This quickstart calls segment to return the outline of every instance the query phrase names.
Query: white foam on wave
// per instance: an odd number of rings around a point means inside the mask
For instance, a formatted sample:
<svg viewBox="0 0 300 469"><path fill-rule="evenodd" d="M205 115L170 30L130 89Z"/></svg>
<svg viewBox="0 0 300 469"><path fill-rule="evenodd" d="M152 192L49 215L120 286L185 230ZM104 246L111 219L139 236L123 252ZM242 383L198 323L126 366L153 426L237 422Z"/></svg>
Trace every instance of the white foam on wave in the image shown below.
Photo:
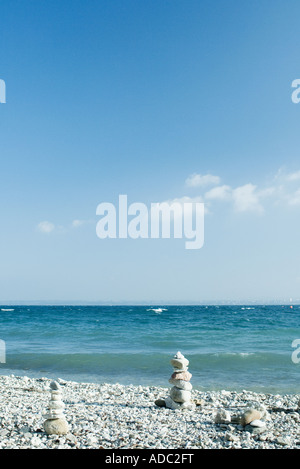
<svg viewBox="0 0 300 469"><path fill-rule="evenodd" d="M167 311L167 309L161 308L149 308L151 309L147 309L147 311L152 311L158 314L159 314L164 311Z"/></svg>

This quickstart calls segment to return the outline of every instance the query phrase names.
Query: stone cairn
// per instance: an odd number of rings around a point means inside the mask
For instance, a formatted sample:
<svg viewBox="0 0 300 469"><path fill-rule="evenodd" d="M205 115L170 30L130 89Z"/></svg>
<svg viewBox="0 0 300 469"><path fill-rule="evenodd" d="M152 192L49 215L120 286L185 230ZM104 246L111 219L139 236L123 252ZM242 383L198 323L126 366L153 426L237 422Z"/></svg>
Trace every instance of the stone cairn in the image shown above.
<svg viewBox="0 0 300 469"><path fill-rule="evenodd" d="M173 410L180 409L193 409L195 405L191 399L191 395L192 385L190 382L192 375L188 370L189 361L180 353L182 352L178 352L171 360L171 364L173 367L174 371L169 380L169 383L173 385L170 391L170 395L165 399L159 399L155 401L155 404L161 407L165 407L169 408Z"/></svg>
<svg viewBox="0 0 300 469"><path fill-rule="evenodd" d="M46 419L44 423L44 429L47 434L63 435L69 433L69 428L64 416L63 412L64 404L61 398L62 394L60 384L53 380L50 384L51 394L51 398L48 407L48 412L44 415L43 415Z"/></svg>

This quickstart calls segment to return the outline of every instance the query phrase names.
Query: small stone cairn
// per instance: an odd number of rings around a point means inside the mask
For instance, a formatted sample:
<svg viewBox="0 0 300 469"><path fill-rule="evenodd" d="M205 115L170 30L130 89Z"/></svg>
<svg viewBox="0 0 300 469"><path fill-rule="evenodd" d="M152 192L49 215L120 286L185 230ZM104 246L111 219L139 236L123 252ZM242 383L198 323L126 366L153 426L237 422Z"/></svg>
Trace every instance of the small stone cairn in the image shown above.
<svg viewBox="0 0 300 469"><path fill-rule="evenodd" d="M46 419L44 423L44 429L47 434L63 435L69 433L69 428L67 423L63 414L64 404L61 398L62 394L60 384L53 380L50 384L51 394L51 398L48 407L48 412L44 415L43 415Z"/></svg>
<svg viewBox="0 0 300 469"><path fill-rule="evenodd" d="M165 407L169 408L173 410L180 409L192 409L195 407L195 403L191 399L191 395L192 385L190 382L192 375L188 370L189 361L180 353L182 352L177 352L175 356L171 360L171 364L173 367L174 371L169 380L169 383L173 385L170 391L170 395L165 399L159 399L155 401L155 404L161 407Z"/></svg>

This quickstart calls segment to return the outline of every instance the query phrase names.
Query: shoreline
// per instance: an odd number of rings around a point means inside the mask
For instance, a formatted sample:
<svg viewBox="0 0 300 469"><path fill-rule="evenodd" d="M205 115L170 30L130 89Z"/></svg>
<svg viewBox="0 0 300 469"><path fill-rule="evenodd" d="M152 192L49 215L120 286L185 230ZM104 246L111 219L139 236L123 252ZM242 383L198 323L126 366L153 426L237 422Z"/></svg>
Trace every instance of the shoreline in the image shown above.
<svg viewBox="0 0 300 469"><path fill-rule="evenodd" d="M157 406L154 401L165 398L169 395L170 387L126 385L102 383L84 383L58 379L62 392L62 399L65 405L64 414L69 426L69 433L63 436L47 435L43 428L44 416L49 402L51 377L31 378L27 376L0 375L0 449L105 449L109 450L136 449L252 449L300 449L300 416L298 405L300 394L274 394L249 391L206 391L192 390L192 398L196 404L193 410L173 410ZM265 412L261 420L265 427L242 426L233 418L250 407L255 409L264 408ZM219 418L222 413L228 416L223 420Z"/></svg>

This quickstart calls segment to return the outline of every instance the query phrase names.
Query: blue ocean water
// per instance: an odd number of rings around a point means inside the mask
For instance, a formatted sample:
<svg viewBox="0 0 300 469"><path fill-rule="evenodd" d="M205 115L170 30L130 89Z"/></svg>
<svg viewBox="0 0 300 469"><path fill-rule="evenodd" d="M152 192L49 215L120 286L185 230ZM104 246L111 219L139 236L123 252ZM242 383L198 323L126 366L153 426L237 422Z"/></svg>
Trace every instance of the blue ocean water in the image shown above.
<svg viewBox="0 0 300 469"><path fill-rule="evenodd" d="M172 372L170 359L179 350L190 360L189 370L192 374L192 387L202 390L223 389L239 391L243 389L275 393L300 393L300 365L292 360L292 342L300 338L300 305L291 308L287 305L263 306L146 306L0 306L0 338L5 344L5 363L0 363L0 375L9 374L69 379L81 382L111 383L169 386L168 380Z"/></svg>

